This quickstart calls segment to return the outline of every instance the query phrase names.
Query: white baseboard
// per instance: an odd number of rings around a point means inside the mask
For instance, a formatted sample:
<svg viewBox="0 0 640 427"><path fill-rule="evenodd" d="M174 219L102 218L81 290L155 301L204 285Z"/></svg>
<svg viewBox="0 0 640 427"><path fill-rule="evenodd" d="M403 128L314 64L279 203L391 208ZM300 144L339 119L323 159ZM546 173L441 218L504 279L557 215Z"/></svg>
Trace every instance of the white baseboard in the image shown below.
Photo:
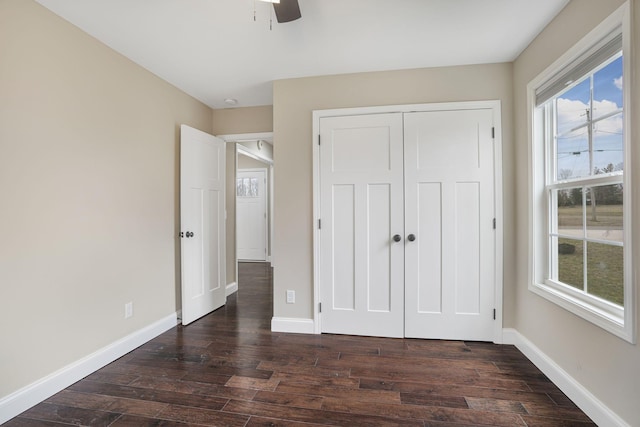
<svg viewBox="0 0 640 427"><path fill-rule="evenodd" d="M177 312L162 319L102 348L91 354L68 365L1 399L0 400L0 424L5 422L71 385L108 364L177 325Z"/></svg>
<svg viewBox="0 0 640 427"><path fill-rule="evenodd" d="M289 318L273 317L271 324L271 330L274 332L298 333L309 334L314 334L314 323L312 319Z"/></svg>
<svg viewBox="0 0 640 427"><path fill-rule="evenodd" d="M624 427L632 427L614 412L598 399L594 395L535 345L515 329L505 328L503 331L503 338L504 344L513 344L557 386L587 415L599 426Z"/></svg>
<svg viewBox="0 0 640 427"><path fill-rule="evenodd" d="M237 282L233 282L226 285L226 296L228 296L238 291L238 286Z"/></svg>

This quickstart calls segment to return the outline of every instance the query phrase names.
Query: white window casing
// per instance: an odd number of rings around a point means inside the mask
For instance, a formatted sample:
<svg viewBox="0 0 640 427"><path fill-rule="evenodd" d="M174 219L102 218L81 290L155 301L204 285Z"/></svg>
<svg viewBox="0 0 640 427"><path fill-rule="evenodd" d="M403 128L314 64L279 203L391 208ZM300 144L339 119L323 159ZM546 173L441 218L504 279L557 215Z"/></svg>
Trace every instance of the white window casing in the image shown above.
<svg viewBox="0 0 640 427"><path fill-rule="evenodd" d="M630 60L630 19L628 1L527 85L528 98L529 136L529 290L629 342L635 343L636 288L632 268L632 195L631 170L640 166L632 163L629 120L631 92L629 87L631 73ZM589 187L622 184L624 190L623 215L623 243L606 244L622 246L624 255L623 281L624 301L623 306L599 298L553 279L550 274L557 266L557 258L552 255L551 239L560 237L557 230L555 207L549 202L555 200L555 190ZM553 115L549 107L550 101L563 92L567 84L594 73L594 69L620 51L622 45L624 84L622 88L624 117L623 130L624 172L593 175L579 179L557 180L554 175L556 170L554 147ZM581 241L600 243L583 236Z"/></svg>

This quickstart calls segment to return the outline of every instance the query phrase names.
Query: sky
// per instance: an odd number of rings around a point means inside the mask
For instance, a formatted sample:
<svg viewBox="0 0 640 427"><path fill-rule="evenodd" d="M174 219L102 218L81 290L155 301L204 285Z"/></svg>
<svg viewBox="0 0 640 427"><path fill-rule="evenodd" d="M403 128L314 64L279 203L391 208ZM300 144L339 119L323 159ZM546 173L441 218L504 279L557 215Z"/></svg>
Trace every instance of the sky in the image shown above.
<svg viewBox="0 0 640 427"><path fill-rule="evenodd" d="M558 97L557 102L557 132L558 176L574 178L590 175L589 158L588 130L586 123L589 113L591 80L587 77ZM623 81L622 57L619 57L595 73L593 77L593 118L597 119L621 108L623 103L622 93ZM594 153L594 167L603 168L611 163L615 166L621 164L623 160L623 124L622 113L621 113L595 123L593 131Z"/></svg>

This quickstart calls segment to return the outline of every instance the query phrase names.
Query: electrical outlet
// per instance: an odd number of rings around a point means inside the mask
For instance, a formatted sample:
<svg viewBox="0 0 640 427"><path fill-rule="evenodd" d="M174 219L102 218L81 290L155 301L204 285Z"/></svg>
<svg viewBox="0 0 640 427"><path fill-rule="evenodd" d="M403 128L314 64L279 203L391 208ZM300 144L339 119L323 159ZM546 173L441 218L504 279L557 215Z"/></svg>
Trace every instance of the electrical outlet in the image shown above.
<svg viewBox="0 0 640 427"><path fill-rule="evenodd" d="M291 304L295 303L295 291L293 290L287 290L286 293L286 303Z"/></svg>
<svg viewBox="0 0 640 427"><path fill-rule="evenodd" d="M124 317L125 319L129 318L133 316L133 302L129 302L125 304L125 308Z"/></svg>

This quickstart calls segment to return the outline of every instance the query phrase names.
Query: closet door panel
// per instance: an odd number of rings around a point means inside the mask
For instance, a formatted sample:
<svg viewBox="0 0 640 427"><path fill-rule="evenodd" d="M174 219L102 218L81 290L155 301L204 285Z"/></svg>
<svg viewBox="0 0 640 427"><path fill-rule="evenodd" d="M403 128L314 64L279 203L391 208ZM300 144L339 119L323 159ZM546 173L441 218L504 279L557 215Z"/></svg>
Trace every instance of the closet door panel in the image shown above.
<svg viewBox="0 0 640 427"><path fill-rule="evenodd" d="M416 240L405 243L405 336L419 338L482 340L491 341L493 337L494 265L495 242L493 232L494 203L493 184L494 167L493 162L492 109L478 109L406 113L404 117L405 163L405 229L407 235L413 234ZM439 188L440 194L425 192L424 188Z"/></svg>
<svg viewBox="0 0 640 427"><path fill-rule="evenodd" d="M321 202L320 255L319 259L322 332L377 336L403 337L404 332L404 258L403 243L393 241L393 234L403 235L403 159L402 114L378 114L374 115L323 118L320 122L320 182Z"/></svg>
<svg viewBox="0 0 640 427"><path fill-rule="evenodd" d="M419 277L415 278L417 296L415 300L407 300L407 309L423 313L440 313L442 308L442 187L440 183L424 182L418 184L417 204L419 216L418 220L420 236L420 243L417 252L420 268L413 270Z"/></svg>

